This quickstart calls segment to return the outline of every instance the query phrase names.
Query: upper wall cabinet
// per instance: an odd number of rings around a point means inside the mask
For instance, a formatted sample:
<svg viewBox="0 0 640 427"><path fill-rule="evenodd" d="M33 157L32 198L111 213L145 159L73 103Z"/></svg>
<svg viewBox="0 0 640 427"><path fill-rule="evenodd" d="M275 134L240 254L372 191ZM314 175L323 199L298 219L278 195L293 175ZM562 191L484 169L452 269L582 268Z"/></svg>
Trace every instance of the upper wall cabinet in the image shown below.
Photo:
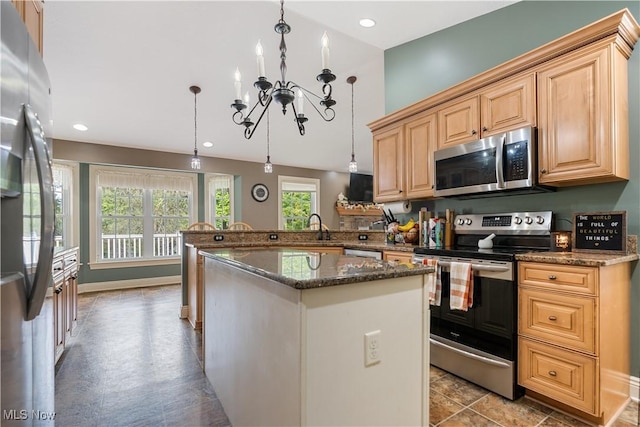
<svg viewBox="0 0 640 427"><path fill-rule="evenodd" d="M373 135L373 162L374 176L373 180L374 190L374 200L377 202L385 202L399 200L403 199L404 183L403 178L404 172L403 168L404 164L404 134L402 125L398 125L390 129L386 129Z"/></svg>
<svg viewBox="0 0 640 427"><path fill-rule="evenodd" d="M627 68L627 61L614 41L607 39L550 62L538 70L538 91L539 125L538 133L539 155L539 181L544 184L559 186L625 180L629 178L628 141Z"/></svg>
<svg viewBox="0 0 640 427"><path fill-rule="evenodd" d="M422 198L433 197L433 154L437 146L436 114L431 112L425 112L400 123L394 126L373 134L374 182L374 201L379 202L386 202Z"/></svg>
<svg viewBox="0 0 640 427"><path fill-rule="evenodd" d="M43 10L44 2L40 0L11 0L23 20L32 39L42 56L43 53Z"/></svg>
<svg viewBox="0 0 640 427"><path fill-rule="evenodd" d="M533 72L526 75L504 80L487 87L472 96L461 99L456 99L438 110L438 125L439 131L438 148L443 148L471 141L498 133L526 126L536 126L535 78Z"/></svg>
<svg viewBox="0 0 640 427"><path fill-rule="evenodd" d="M433 151L526 126L538 127L538 175L540 183L552 186L579 185L629 179L629 145L627 61L640 36L640 26L628 10L624 9L438 93L369 124L374 140L374 195L377 202L432 197Z"/></svg>

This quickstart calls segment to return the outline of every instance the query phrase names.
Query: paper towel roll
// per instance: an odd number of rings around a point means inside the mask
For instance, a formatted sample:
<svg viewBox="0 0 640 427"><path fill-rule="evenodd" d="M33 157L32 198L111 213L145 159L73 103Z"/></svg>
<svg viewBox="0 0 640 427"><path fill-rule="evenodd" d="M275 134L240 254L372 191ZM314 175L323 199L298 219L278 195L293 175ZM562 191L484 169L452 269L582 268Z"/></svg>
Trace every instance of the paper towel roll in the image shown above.
<svg viewBox="0 0 640 427"><path fill-rule="evenodd" d="M407 201L397 202L385 203L384 207L388 212L389 210L394 214L406 214L411 212L412 206L410 201L406 200Z"/></svg>

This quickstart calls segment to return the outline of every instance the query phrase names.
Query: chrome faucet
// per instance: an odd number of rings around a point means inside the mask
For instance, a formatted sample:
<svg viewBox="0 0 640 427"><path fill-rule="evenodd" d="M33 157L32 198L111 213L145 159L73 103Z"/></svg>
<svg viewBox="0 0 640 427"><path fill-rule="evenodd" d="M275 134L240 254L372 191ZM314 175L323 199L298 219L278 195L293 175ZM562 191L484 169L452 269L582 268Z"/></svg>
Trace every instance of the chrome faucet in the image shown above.
<svg viewBox="0 0 640 427"><path fill-rule="evenodd" d="M330 235L328 230L326 230L326 237L323 236L322 222L321 218L318 213L314 213L309 216L307 225L310 226L312 217L317 217L319 221L319 228L317 236L317 240L324 240L322 239L330 240Z"/></svg>

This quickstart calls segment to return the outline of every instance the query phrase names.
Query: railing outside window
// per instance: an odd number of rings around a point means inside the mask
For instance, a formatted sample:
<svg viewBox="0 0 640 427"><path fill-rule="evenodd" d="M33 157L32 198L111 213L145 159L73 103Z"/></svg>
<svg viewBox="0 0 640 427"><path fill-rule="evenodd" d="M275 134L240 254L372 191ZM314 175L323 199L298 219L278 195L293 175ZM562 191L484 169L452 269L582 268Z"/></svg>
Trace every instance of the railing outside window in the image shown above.
<svg viewBox="0 0 640 427"><path fill-rule="evenodd" d="M108 260L142 258L143 254L143 235L101 235L102 260ZM153 257L165 257L180 256L182 247L182 235L178 233L174 235L160 234L153 235Z"/></svg>

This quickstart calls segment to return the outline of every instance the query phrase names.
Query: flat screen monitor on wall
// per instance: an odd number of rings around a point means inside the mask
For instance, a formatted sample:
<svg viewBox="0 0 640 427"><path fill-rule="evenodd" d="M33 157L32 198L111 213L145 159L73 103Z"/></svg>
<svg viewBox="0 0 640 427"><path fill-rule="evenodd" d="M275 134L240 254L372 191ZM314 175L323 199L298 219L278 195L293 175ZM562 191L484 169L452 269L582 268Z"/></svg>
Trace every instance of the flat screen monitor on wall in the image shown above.
<svg viewBox="0 0 640 427"><path fill-rule="evenodd" d="M373 203L373 176L371 175L356 173L350 173L350 183L347 197L350 202L362 202Z"/></svg>

